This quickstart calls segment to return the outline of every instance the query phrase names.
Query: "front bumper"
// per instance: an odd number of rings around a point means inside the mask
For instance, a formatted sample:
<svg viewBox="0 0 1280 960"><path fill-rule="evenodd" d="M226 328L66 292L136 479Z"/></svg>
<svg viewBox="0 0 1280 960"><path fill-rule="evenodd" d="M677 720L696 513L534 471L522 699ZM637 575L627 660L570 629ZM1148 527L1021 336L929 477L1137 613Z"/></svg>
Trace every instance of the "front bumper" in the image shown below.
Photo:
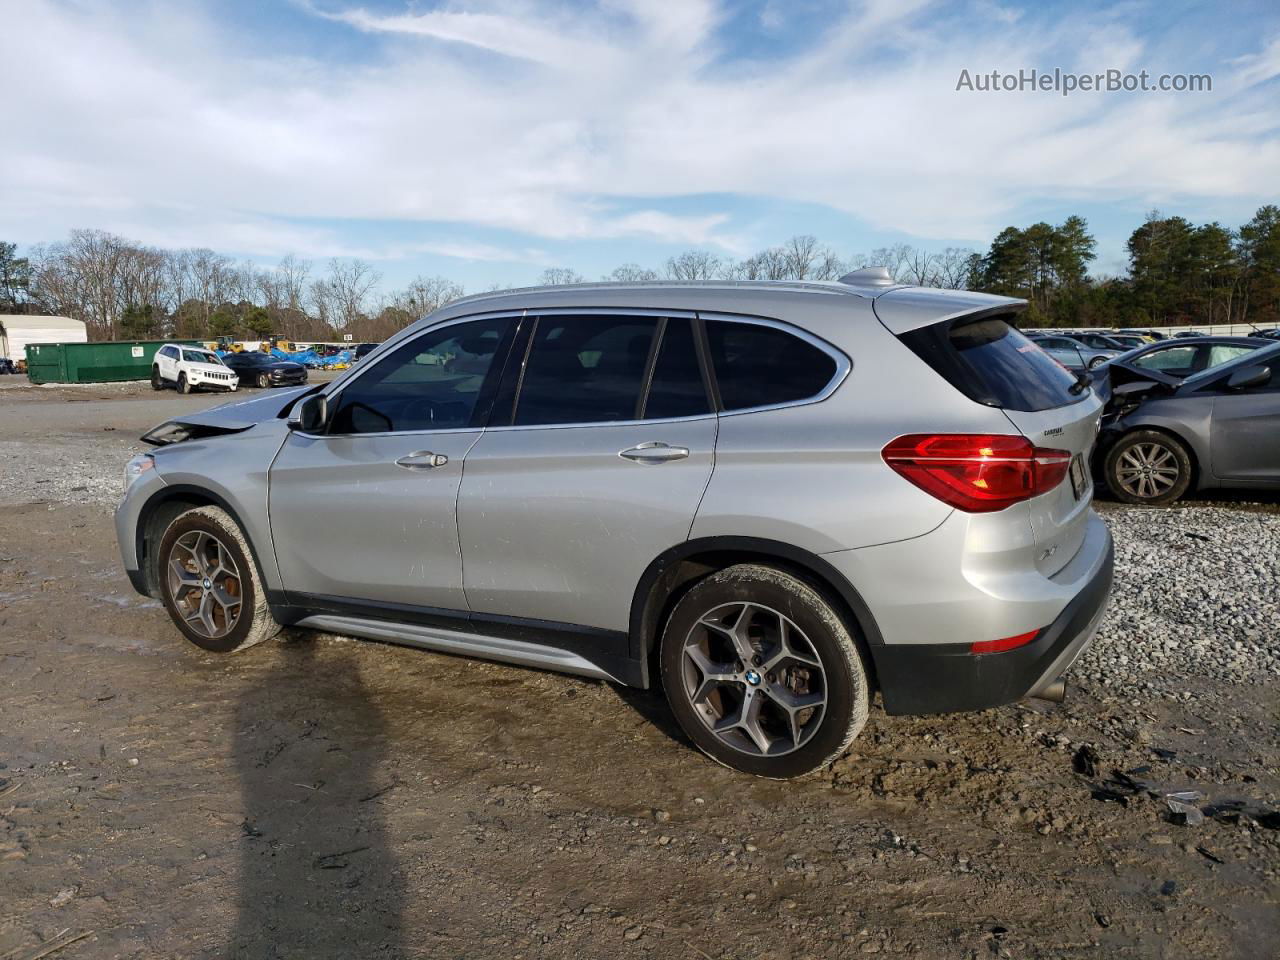
<svg viewBox="0 0 1280 960"><path fill-rule="evenodd" d="M1063 674L1089 645L1105 612L1112 585L1115 549L1108 531L1104 557L1094 573L1053 622L1030 643L1007 652L971 655L967 644L900 644L875 647L873 656L887 714L932 714L979 710L1019 701L1048 687Z"/></svg>

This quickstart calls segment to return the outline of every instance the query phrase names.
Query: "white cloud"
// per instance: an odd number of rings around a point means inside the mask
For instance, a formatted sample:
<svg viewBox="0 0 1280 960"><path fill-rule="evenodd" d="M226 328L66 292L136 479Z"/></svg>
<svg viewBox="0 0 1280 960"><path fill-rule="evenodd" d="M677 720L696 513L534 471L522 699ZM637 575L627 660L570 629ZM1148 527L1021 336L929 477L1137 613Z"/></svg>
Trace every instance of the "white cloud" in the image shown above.
<svg viewBox="0 0 1280 960"><path fill-rule="evenodd" d="M68 226L104 226L142 238L187 237L250 253L409 255L415 250L493 260L543 258L538 243L587 238L638 237L685 245L739 246L728 212L676 215L652 198L705 194L741 194L823 204L857 215L881 229L982 242L1029 199L1076 198L1169 204L1181 198L1263 197L1274 193L1280 106L1259 84L1280 72L1280 39L1216 74L1214 94L1109 95L993 94L954 92L958 72L1060 67L1082 71L1143 66L1155 51L1109 18L1071 9L1060 22L1030 24L991 3L966 33L924 1L851 3L848 14L787 60L752 63L724 57L727 6L707 0L603 0L573 12L551 0L463 2L390 16L328 1L316 17L385 42L384 55L370 64L275 58L186 6L27 0L5 13L9 44L0 77L17 94L7 101L8 140L0 159L0 234L27 240L56 238ZM344 242L336 229L298 227L307 218L454 222L538 237L525 249L437 244L363 247Z"/></svg>

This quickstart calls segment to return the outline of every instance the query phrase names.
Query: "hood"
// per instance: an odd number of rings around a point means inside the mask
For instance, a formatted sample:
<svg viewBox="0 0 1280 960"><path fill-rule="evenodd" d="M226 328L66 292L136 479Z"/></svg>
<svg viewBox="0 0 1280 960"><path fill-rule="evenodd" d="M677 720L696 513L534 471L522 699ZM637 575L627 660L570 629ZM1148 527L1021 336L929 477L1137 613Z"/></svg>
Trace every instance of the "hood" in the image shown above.
<svg viewBox="0 0 1280 960"><path fill-rule="evenodd" d="M285 416L297 400L308 393L318 391L325 384L317 384L274 391L179 416L160 424L140 437L143 441L158 446L194 439L244 431L261 422Z"/></svg>
<svg viewBox="0 0 1280 960"><path fill-rule="evenodd" d="M216 364L204 362L186 361L185 363L191 370L204 373L221 372L235 372L228 367L222 364Z"/></svg>

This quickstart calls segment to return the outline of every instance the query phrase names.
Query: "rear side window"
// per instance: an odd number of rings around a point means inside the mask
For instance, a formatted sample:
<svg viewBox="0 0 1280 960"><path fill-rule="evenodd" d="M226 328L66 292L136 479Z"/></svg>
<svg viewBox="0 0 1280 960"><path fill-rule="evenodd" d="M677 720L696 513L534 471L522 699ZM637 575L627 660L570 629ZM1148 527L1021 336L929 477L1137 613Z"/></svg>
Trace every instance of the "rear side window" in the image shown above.
<svg viewBox="0 0 1280 960"><path fill-rule="evenodd" d="M899 337L907 346L957 389L971 399L990 406L1023 411L1040 411L1068 405L1082 399L1089 391L1076 388L1076 378L1023 334L999 316L969 320L946 321L909 331Z"/></svg>
<svg viewBox="0 0 1280 960"><path fill-rule="evenodd" d="M710 413L711 408L699 365L691 321L686 318L671 318L666 322L656 359L648 396L642 414L644 418L653 419L696 416Z"/></svg>
<svg viewBox="0 0 1280 960"><path fill-rule="evenodd" d="M644 316L539 316L533 335L519 390L514 419L514 425L579 424L632 420L638 417L645 376L658 319Z"/></svg>
<svg viewBox="0 0 1280 960"><path fill-rule="evenodd" d="M826 352L790 333L770 326L740 322L709 320L706 327L712 362L723 406L728 411L797 402L813 398L831 383L837 372L837 362Z"/></svg>

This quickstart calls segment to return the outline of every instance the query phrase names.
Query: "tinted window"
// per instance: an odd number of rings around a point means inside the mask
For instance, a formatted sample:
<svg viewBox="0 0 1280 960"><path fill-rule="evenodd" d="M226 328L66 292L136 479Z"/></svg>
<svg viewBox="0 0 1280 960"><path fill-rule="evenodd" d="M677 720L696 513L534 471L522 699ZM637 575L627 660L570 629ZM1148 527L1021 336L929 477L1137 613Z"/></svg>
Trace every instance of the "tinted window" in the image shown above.
<svg viewBox="0 0 1280 960"><path fill-rule="evenodd" d="M1153 351L1131 361L1137 367L1186 375L1196 370L1197 346L1178 346Z"/></svg>
<svg viewBox="0 0 1280 960"><path fill-rule="evenodd" d="M1209 347L1207 368L1212 368L1252 352L1255 348L1247 346L1218 344Z"/></svg>
<svg viewBox="0 0 1280 960"><path fill-rule="evenodd" d="M691 320L674 318L667 321L657 356L648 396L643 412L646 419L693 416L709 413L711 409L698 361Z"/></svg>
<svg viewBox="0 0 1280 960"><path fill-rule="evenodd" d="M1037 411L1068 405L1087 395L1089 391L1076 389L1076 378L1041 349L1045 341L1033 342L1001 318L988 318L968 322L938 323L902 334L901 338L917 355L970 399L992 406L1025 411Z"/></svg>
<svg viewBox="0 0 1280 960"><path fill-rule="evenodd" d="M477 408L482 389L511 322L500 318L451 325L410 340L383 358L340 393L329 431L338 434L429 430L465 427L488 412Z"/></svg>
<svg viewBox="0 0 1280 960"><path fill-rule="evenodd" d="M837 368L835 360L821 349L785 331L764 325L721 321L708 321L707 331L712 361L724 409L733 410L806 400L820 393L834 378Z"/></svg>
<svg viewBox="0 0 1280 960"><path fill-rule="evenodd" d="M657 320L649 317L539 316L537 320L516 403L514 424L525 425L604 422L636 419Z"/></svg>

